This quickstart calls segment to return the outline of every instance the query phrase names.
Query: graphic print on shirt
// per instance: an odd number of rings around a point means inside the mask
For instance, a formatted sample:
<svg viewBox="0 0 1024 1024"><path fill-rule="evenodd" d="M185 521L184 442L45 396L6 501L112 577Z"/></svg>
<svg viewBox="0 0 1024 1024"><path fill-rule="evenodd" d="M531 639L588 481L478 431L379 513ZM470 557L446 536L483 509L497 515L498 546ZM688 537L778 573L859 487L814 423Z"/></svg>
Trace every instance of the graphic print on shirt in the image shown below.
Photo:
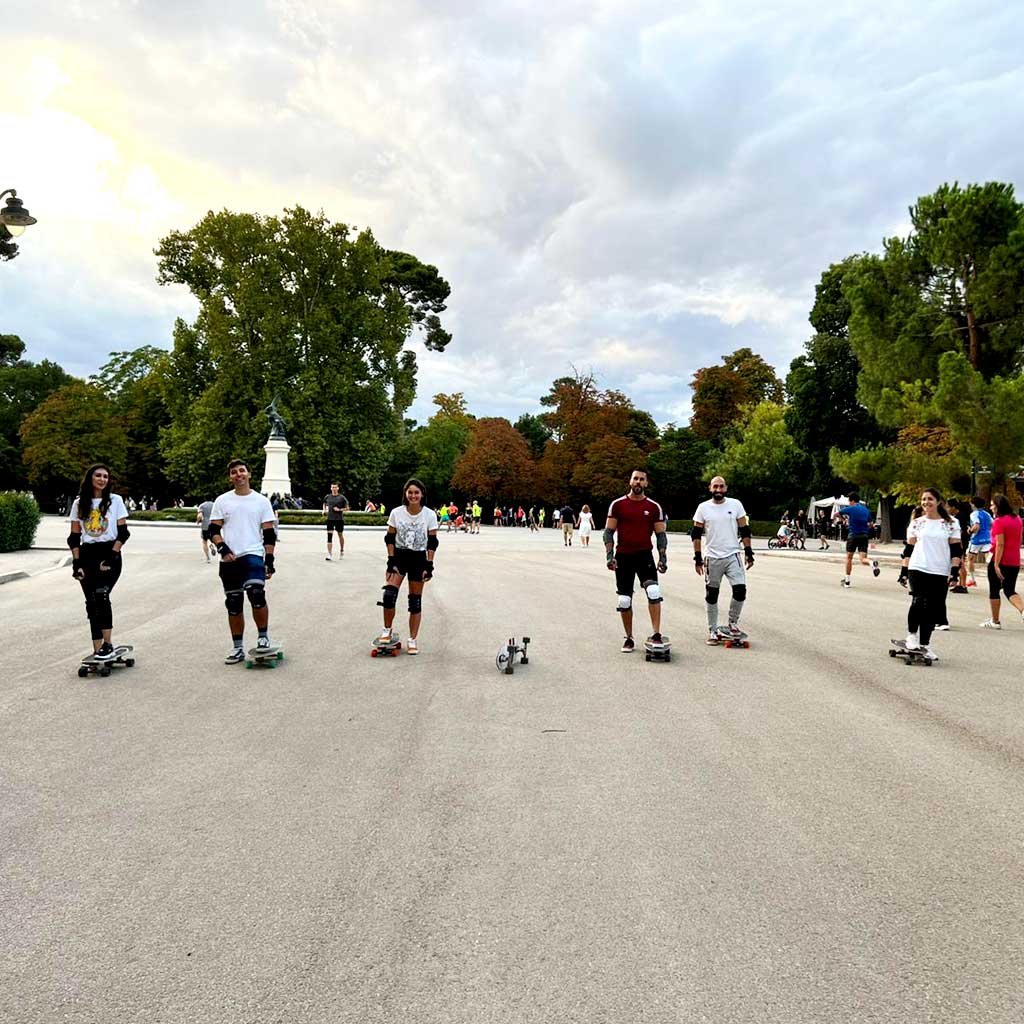
<svg viewBox="0 0 1024 1024"><path fill-rule="evenodd" d="M93 508L86 518L81 520L83 531L89 536L94 538L102 536L107 531L109 524L109 519L101 514L99 508Z"/></svg>

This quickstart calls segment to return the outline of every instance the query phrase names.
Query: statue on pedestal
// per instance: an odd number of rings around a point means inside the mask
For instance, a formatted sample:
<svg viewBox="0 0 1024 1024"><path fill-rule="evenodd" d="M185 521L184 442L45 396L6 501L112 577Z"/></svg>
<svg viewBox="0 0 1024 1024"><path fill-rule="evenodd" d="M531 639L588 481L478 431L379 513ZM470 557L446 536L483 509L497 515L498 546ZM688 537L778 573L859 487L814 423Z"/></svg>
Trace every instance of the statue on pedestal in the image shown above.
<svg viewBox="0 0 1024 1024"><path fill-rule="evenodd" d="M277 407L279 395L275 394L269 406L263 410L267 417L270 424L270 439L286 441L285 430L285 422Z"/></svg>

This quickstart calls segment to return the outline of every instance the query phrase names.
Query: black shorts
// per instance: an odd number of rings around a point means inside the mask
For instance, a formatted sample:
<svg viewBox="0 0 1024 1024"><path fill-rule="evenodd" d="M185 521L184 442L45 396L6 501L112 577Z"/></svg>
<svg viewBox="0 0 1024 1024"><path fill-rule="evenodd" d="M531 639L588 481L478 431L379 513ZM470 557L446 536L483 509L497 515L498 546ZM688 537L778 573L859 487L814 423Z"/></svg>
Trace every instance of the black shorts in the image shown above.
<svg viewBox="0 0 1024 1024"><path fill-rule="evenodd" d="M989 585L989 600L999 600L1001 591L1008 599L1016 593L1016 584L1020 569L1020 566L1000 564L999 569L1003 576L1002 582L996 574L994 562L989 561L987 572Z"/></svg>
<svg viewBox="0 0 1024 1024"><path fill-rule="evenodd" d="M869 538L867 535L858 535L856 536L849 536L846 542L846 552L851 554L858 551L862 552L866 554L868 550Z"/></svg>
<svg viewBox="0 0 1024 1024"><path fill-rule="evenodd" d="M326 527L328 537L332 536L332 532L336 531L339 536L344 532L344 521L333 521L327 520Z"/></svg>
<svg viewBox="0 0 1024 1024"><path fill-rule="evenodd" d="M427 563L427 556L425 551L416 551L395 547L395 562L397 572L404 577L408 577L410 582L422 582L424 573Z"/></svg>
<svg viewBox="0 0 1024 1024"><path fill-rule="evenodd" d="M209 541L211 536L212 528L201 528L201 536L203 541Z"/></svg>
<svg viewBox="0 0 1024 1024"><path fill-rule="evenodd" d="M633 582L635 576L642 584L658 580L658 575L652 550L646 551L622 554L616 553L616 559L617 567L615 571L616 581L616 592L621 595L631 595L634 591Z"/></svg>

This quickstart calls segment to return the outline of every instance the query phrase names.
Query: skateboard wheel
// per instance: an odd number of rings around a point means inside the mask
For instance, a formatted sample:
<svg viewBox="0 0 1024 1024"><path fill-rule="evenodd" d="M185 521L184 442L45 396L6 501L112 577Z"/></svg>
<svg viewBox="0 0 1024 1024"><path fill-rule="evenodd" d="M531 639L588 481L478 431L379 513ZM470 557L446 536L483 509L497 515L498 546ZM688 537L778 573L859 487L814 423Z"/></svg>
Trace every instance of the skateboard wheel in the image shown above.
<svg viewBox="0 0 1024 1024"><path fill-rule="evenodd" d="M79 678L86 678L89 674L89 669L85 666L81 666L78 670L78 674Z"/></svg>
<svg viewBox="0 0 1024 1024"><path fill-rule="evenodd" d="M124 664L128 667L134 666L135 662L135 658L129 658L124 660Z"/></svg>
<svg viewBox="0 0 1024 1024"><path fill-rule="evenodd" d="M372 658L376 658L378 655L378 649L374 648L372 648L370 652L371 659Z"/></svg>
<svg viewBox="0 0 1024 1024"><path fill-rule="evenodd" d="M391 653L393 657L397 657L398 656L400 652L400 648L394 648Z"/></svg>
<svg viewBox="0 0 1024 1024"><path fill-rule="evenodd" d="M245 663L245 667L247 670L252 668L253 666L253 662L248 660Z"/></svg>
<svg viewBox="0 0 1024 1024"><path fill-rule="evenodd" d="M101 676L105 678L110 676L111 672L109 665L107 665L102 667L99 671Z"/></svg>
<svg viewBox="0 0 1024 1024"><path fill-rule="evenodd" d="M277 662L283 660L284 656L284 652L278 652L276 658Z"/></svg>
<svg viewBox="0 0 1024 1024"><path fill-rule="evenodd" d="M888 653L891 658L895 658L896 654L896 651L890 649Z"/></svg>
<svg viewBox="0 0 1024 1024"><path fill-rule="evenodd" d="M649 653L645 655L645 659L648 663L652 661L652 657Z"/></svg>

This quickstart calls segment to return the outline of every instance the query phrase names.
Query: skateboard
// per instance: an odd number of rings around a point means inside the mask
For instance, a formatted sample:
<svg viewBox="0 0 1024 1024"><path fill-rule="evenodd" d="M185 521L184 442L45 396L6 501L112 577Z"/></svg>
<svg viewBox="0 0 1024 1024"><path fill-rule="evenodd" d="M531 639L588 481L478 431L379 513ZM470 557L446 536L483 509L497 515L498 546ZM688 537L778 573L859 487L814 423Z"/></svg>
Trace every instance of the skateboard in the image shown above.
<svg viewBox="0 0 1024 1024"><path fill-rule="evenodd" d="M930 667L935 660L923 650L908 648L904 640L892 639L890 643L889 656L893 658L903 658L907 666L917 663Z"/></svg>
<svg viewBox="0 0 1024 1024"><path fill-rule="evenodd" d="M382 641L377 638L375 638L371 645L370 655L375 658L377 657L390 655L396 657L401 653L402 643L398 634L392 634L391 641Z"/></svg>
<svg viewBox="0 0 1024 1024"><path fill-rule="evenodd" d="M78 669L79 678L85 678L91 674L98 674L104 678L110 675L113 666L131 667L136 663L133 654L135 648L131 645L117 645L114 649L114 658L110 660L98 660L94 654L87 655L82 661Z"/></svg>
<svg viewBox="0 0 1024 1024"><path fill-rule="evenodd" d="M749 640L749 635L742 631L736 636L731 635L720 628L718 631L720 644L725 647L730 648L738 648L749 649L750 645Z"/></svg>
<svg viewBox="0 0 1024 1024"><path fill-rule="evenodd" d="M495 661L497 669L505 674L514 675L514 666L517 656L520 664L528 664L527 647L531 641L530 637L524 636L522 640L522 646L518 645L515 638L509 638L506 644L499 648Z"/></svg>
<svg viewBox="0 0 1024 1024"><path fill-rule="evenodd" d="M275 667L277 662L284 659L284 653L281 645L273 645L266 648L252 647L247 653L245 664L246 669L250 669L256 666L266 666L271 668Z"/></svg>
<svg viewBox="0 0 1024 1024"><path fill-rule="evenodd" d="M645 661L649 662L654 661L660 661L671 662L671 645L670 638L663 635L661 644L645 639L643 643L645 654Z"/></svg>

